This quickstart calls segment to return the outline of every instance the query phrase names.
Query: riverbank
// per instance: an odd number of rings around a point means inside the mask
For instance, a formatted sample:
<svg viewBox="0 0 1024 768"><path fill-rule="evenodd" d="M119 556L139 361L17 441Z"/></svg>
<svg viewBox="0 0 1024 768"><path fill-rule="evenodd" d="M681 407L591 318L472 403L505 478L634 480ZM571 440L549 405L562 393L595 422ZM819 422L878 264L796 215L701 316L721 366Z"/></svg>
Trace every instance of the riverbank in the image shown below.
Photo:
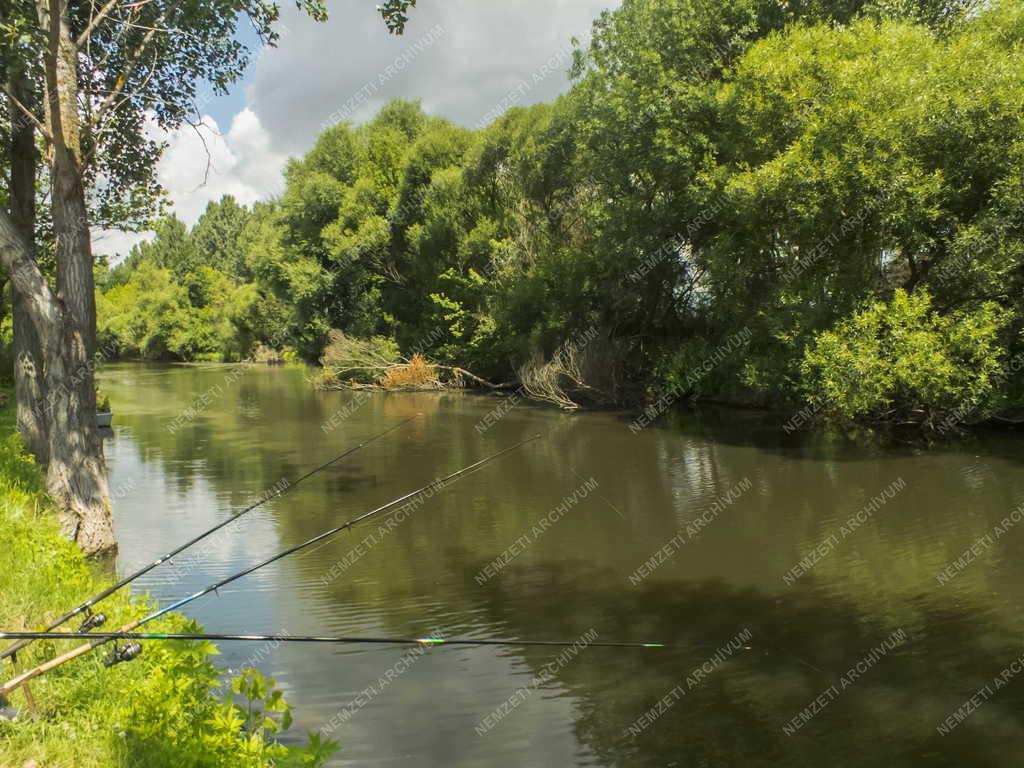
<svg viewBox="0 0 1024 768"><path fill-rule="evenodd" d="M31 683L35 713L21 690L0 706L11 706L19 712L15 720L0 720L0 766L50 768L185 767L321 766L330 752L317 742L306 749L285 746L273 740L273 729L248 728L249 702L236 696L236 705L222 698L218 681L220 672L210 661L218 652L213 643L170 642L146 644L142 656L130 663L105 668L106 649L99 650ZM0 410L0 579L0 627L11 630L34 629L108 585L112 580L100 565L87 562L75 546L61 537L44 490L41 473L15 433L13 396ZM122 590L102 603L109 630L145 613L151 606L145 599ZM26 668L73 646L68 643L37 643L18 655L18 670ZM181 616L172 615L150 625L155 632L200 632L198 625ZM3 661L2 676L9 677L12 666Z"/></svg>

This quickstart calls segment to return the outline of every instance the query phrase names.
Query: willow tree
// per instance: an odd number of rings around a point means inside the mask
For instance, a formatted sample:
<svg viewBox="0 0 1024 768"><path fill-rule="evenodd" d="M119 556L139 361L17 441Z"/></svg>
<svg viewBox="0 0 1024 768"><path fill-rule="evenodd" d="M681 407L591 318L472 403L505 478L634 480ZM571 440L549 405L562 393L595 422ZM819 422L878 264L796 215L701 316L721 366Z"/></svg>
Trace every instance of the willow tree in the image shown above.
<svg viewBox="0 0 1024 768"><path fill-rule="evenodd" d="M94 368L96 361L95 304L91 226L143 227L160 202L155 168L164 146L148 137L145 128L153 122L166 131L198 122L197 89L202 82L221 94L242 74L251 52L235 38L236 25L245 18L266 45L275 43L279 4L260 0L208 0L204 2L100 0L4 0L0 8L0 29L9 154L8 211L0 208L0 261L9 273L15 310L19 426L36 456L47 463L47 488L61 511L63 528L87 554L115 548L102 445L95 422ZM410 0L395 0L379 9L391 32L403 31ZM322 0L299 0L296 5L320 21L327 17ZM51 285L41 255L53 254L55 281ZM41 141L46 172L39 177L35 148ZM47 203L37 218L36 198Z"/></svg>

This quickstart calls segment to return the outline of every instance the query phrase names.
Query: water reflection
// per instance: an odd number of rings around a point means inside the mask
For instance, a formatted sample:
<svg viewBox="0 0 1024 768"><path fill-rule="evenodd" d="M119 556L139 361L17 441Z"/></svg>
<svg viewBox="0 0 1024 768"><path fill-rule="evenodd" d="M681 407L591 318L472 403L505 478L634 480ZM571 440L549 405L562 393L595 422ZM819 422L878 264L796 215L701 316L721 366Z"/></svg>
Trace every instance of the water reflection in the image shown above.
<svg viewBox="0 0 1024 768"><path fill-rule="evenodd" d="M495 403L488 398L447 394L355 396L312 391L300 371L258 368L110 366L100 377L115 406L115 435L107 444L113 485L129 489L115 503L123 571L145 561L344 449L417 412L424 417L313 479L146 578L145 587L161 600L179 596L538 431L547 439L451 486L392 529L374 524L253 575L189 610L211 630L296 633L492 635L573 640L594 629L602 639L671 642L676 648L654 651L585 650L538 685L532 684L558 653L540 649L436 649L404 665L409 650L279 646L255 659L287 687L298 714L297 731L329 727L344 746L337 765L818 766L1015 766L1024 746L1020 710L1024 682L1013 676L975 713L944 737L935 727L1022 653L1022 531L1010 529L943 587L935 576L1024 501L1024 479L1015 438L991 434L983 443L929 452L784 434L754 414L676 414L669 423L631 434L628 419L608 413L563 417L520 404L489 429L477 428ZM895 631L907 637L791 736L782 728ZM629 728L742 630L750 630L749 648L732 655L639 732ZM700 519L728 489L746 480L750 488L664 556L656 554ZM836 536L878 493L898 479L906 486L847 535ZM538 535L530 532L589 477L596 488ZM829 550L796 580L784 576L818 546ZM481 735L480 722L515 696L517 702L496 726ZM223 646L227 666L253 658L254 647ZM480 573L518 542L518 552L491 578ZM629 579L654 556L659 560L643 580ZM381 678L398 664L402 672L382 686Z"/></svg>

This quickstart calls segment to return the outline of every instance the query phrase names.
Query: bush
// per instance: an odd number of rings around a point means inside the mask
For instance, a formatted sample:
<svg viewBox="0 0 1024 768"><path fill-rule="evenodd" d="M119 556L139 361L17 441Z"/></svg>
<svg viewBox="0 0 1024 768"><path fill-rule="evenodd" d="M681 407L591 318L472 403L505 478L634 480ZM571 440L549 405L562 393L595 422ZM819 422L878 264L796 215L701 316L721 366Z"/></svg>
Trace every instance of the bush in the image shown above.
<svg viewBox="0 0 1024 768"><path fill-rule="evenodd" d="M986 415L993 405L1000 379L1002 347L998 343L998 335L1007 322L1009 314L993 303L984 304L972 311L941 315L931 310L931 298L924 290L911 295L898 289L890 302L876 302L837 324L832 330L821 332L806 350L801 367L802 385L813 406L821 412L844 419L911 421L933 427L941 417L954 413L978 417Z"/></svg>

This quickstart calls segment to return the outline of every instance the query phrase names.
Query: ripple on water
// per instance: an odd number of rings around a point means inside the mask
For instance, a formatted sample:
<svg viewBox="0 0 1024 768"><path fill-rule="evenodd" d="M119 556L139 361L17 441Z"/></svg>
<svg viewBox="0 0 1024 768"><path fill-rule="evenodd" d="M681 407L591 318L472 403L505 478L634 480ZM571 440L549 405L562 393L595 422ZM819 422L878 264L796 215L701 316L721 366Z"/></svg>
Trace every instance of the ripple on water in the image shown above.
<svg viewBox="0 0 1024 768"><path fill-rule="evenodd" d="M522 404L482 433L477 428L496 401L462 395L373 396L328 435L320 428L352 398L349 393L311 393L301 371L248 369L222 390L206 412L168 428L204 392L223 384L228 369L216 366L159 369L107 366L100 382L115 404L115 435L105 443L113 488L127 489L114 500L122 573L150 560L259 497L262 492L418 411L425 416L310 480L138 582L165 604L536 431L547 429L549 438L447 488L351 559L353 548L380 529L372 524L242 579L185 609L213 631L312 634L552 638L574 640L593 627L603 639L664 640L680 647L651 653L587 649L560 662L558 649L335 647L223 643L219 664L254 664L278 679L296 708L295 736L322 729L352 710L330 733L345 745L333 765L448 766L594 765L663 768L668 765L1013 766L1024 749L1024 733L1014 695L999 695L944 740L935 726L1016 657L1024 620L1024 526L1008 531L943 584L935 577L1024 501L1024 470L1017 441L986 435L985 449L920 452L843 447L798 436L783 440L748 417L678 416L635 433L615 414L581 414L550 429L554 414ZM781 728L897 628L909 638L791 738ZM728 659L642 731L630 736L630 727L742 629L752 630L751 651ZM578 486L592 476L599 489L538 534L535 526ZM692 535L686 529L745 477L751 487ZM847 523L897 477L907 487L854 527ZM795 581L784 576L833 534L838 540ZM686 542L636 581L638 570L682 532ZM482 734L479 724L505 705L510 710Z"/></svg>

